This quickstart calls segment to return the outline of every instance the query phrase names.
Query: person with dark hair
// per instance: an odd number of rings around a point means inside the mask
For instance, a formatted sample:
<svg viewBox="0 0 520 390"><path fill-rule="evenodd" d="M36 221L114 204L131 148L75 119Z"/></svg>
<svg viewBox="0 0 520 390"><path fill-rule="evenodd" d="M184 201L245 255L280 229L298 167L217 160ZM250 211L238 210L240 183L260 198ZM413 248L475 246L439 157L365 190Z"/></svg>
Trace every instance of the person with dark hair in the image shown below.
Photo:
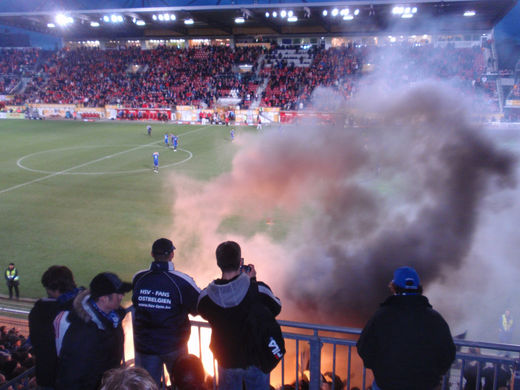
<svg viewBox="0 0 520 390"><path fill-rule="evenodd" d="M122 282L116 274L104 271L93 278L88 289L78 294L74 300L72 310L59 313L54 322L56 341L56 348L58 355L58 367L56 381L56 390L93 390L98 389L103 373L110 369L120 367L123 358L124 342L124 334L122 326L122 321L127 311L120 306L124 294L132 289L131 283Z"/></svg>
<svg viewBox="0 0 520 390"><path fill-rule="evenodd" d="M401 267L395 270L393 279L389 285L392 295L384 301L364 328L357 343L358 352L366 367L373 371L375 379L372 385L373 390L430 390L436 387L455 359L455 347L448 325L441 315L433 309L426 297L422 295L422 287L417 273L412 267Z"/></svg>
<svg viewBox="0 0 520 390"><path fill-rule="evenodd" d="M36 359L36 380L40 389L50 390L54 388L57 363L57 357L53 324L54 319L58 313L64 310L71 310L73 300L81 290L77 288L71 270L65 266L54 265L48 268L42 276L41 282L47 293L47 298L43 298L37 301L29 314L29 323L30 341L33 347L33 352Z"/></svg>
<svg viewBox="0 0 520 390"><path fill-rule="evenodd" d="M256 280L256 271L253 264L244 265L239 244L233 241L227 241L220 244L216 250L217 264L222 273L222 277L213 281L201 293L198 304L199 314L210 323L212 331L210 347L218 362L218 372L219 389L228 390L242 390L244 385L246 390L269 390L269 376L260 369L258 357L248 352L244 336L247 330L243 328L249 313L254 307L258 308L257 301L275 316L281 312L281 302L266 284Z"/></svg>
<svg viewBox="0 0 520 390"><path fill-rule="evenodd" d="M194 355L190 354L181 357L175 362L173 370L175 381L175 385L178 390L205 390L205 372L200 358Z"/></svg>
<svg viewBox="0 0 520 390"><path fill-rule="evenodd" d="M133 295L132 299L135 310L133 326L135 351L135 365L145 368L159 385L161 381L161 376L165 365L171 377L176 378L173 374L174 361L181 356L188 354L187 344L191 330L191 326L188 316L189 312L195 316L197 302L200 290L192 278L185 274L176 270L173 263L175 247L170 239L160 238L153 243L151 253L154 260L148 270L139 271L133 278Z"/></svg>
<svg viewBox="0 0 520 390"><path fill-rule="evenodd" d="M19 299L19 277L18 272L14 265L14 263L9 263L8 268L6 269L4 274L6 281L9 293L9 299L13 299L13 289L14 289L16 296L17 299Z"/></svg>
<svg viewBox="0 0 520 390"><path fill-rule="evenodd" d="M100 390L158 390L158 386L148 372L144 368L133 366L131 367L125 367L112 369L105 372L102 378Z"/></svg>

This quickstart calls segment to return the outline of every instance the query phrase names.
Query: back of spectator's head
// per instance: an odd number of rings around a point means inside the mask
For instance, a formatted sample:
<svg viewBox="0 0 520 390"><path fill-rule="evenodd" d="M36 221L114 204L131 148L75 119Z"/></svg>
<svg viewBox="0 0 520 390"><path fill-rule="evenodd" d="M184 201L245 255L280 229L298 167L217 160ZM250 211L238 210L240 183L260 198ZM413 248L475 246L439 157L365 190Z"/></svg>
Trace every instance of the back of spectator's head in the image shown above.
<svg viewBox="0 0 520 390"><path fill-rule="evenodd" d="M156 240L153 244L151 253L153 258L157 261L166 261L170 260L170 256L172 252L176 249L171 240L165 238L161 238Z"/></svg>
<svg viewBox="0 0 520 390"><path fill-rule="evenodd" d="M222 243L217 247L216 251L217 265L223 272L227 272L234 271L238 270L241 264L241 249L238 243L231 241L227 241Z"/></svg>
<svg viewBox="0 0 520 390"><path fill-rule="evenodd" d="M197 356L191 354L182 356L176 360L173 369L173 374L176 387L180 390L191 390L204 389L205 372L201 360Z"/></svg>
<svg viewBox="0 0 520 390"><path fill-rule="evenodd" d="M58 290L61 294L75 289L76 287L72 271L68 267L64 266L53 265L46 270L42 276L41 282L45 289L54 291Z"/></svg>
<svg viewBox="0 0 520 390"><path fill-rule="evenodd" d="M103 375L100 390L158 390L157 384L145 369L133 366L135 367L125 367L112 369L108 371Z"/></svg>
<svg viewBox="0 0 520 390"><path fill-rule="evenodd" d="M422 288L419 277L416 271L412 267L406 266L397 268L394 272L394 276L391 283L394 290L396 294L422 294Z"/></svg>

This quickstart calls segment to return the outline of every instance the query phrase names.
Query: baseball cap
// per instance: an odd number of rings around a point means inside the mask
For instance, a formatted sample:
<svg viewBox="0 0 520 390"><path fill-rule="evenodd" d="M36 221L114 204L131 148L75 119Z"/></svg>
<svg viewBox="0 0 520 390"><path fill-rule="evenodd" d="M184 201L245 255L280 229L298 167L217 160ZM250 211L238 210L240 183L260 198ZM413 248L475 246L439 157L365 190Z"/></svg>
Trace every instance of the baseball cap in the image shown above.
<svg viewBox="0 0 520 390"><path fill-rule="evenodd" d="M123 294L127 292L132 290L132 284L127 282L122 282L116 274L108 272L103 272L94 277L90 284L90 289L91 297L95 299L102 296L109 295L115 293Z"/></svg>
<svg viewBox="0 0 520 390"><path fill-rule="evenodd" d="M394 275L393 282L396 286L406 289L418 289L420 284L420 280L418 275L416 271L412 267L406 266L398 268L394 271Z"/></svg>
<svg viewBox="0 0 520 390"><path fill-rule="evenodd" d="M152 254L155 255L167 255L171 253L172 251L176 249L172 242L168 239L164 238L160 238L153 243L152 250Z"/></svg>

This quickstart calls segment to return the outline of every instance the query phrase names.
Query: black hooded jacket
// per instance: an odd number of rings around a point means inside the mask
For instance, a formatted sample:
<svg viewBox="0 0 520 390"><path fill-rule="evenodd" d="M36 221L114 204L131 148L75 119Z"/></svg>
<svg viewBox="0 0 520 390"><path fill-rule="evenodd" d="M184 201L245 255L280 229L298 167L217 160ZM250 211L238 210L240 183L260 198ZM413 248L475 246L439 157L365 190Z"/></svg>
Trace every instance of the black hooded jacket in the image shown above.
<svg viewBox="0 0 520 390"><path fill-rule="evenodd" d="M442 375L447 372L455 358L455 346L448 325L439 313L433 310L426 297L422 295L396 295L388 297L366 325L357 343L358 353L361 357L366 367L372 369L377 385L383 390L431 390L440 382Z"/></svg>
<svg viewBox="0 0 520 390"><path fill-rule="evenodd" d="M227 368L246 368L253 365L258 365L254 356L247 353L242 339L244 322L256 293L256 287L258 287L258 295L261 301L275 316L281 312L281 302L264 282L257 282L255 278L251 278L243 273L230 280L218 279L209 284L201 293L198 304L198 313L211 324L212 332L210 347L220 366Z"/></svg>

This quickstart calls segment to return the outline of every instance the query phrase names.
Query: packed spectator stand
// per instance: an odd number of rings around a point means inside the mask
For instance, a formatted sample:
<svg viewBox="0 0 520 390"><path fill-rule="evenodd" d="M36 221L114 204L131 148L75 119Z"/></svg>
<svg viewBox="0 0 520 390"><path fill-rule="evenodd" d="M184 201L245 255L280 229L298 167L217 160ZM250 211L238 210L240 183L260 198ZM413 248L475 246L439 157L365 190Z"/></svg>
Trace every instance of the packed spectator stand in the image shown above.
<svg viewBox="0 0 520 390"><path fill-rule="evenodd" d="M162 46L147 50L135 47L102 50L98 48L68 48L49 53L34 49L5 50L0 61L0 87L3 94L14 93L14 103L77 104L86 107L100 107L111 105L139 108L168 108L187 105L203 108L212 108L223 98L233 97L243 109L254 105L262 107L279 107L284 110L297 110L307 106L314 89L319 86L333 87L346 99L351 98L367 81L365 76L375 71L394 83L407 83L430 78L454 81L459 88L471 96L484 96L484 100L490 103L489 112L498 112L498 99L495 82L481 80L481 76L489 66L489 58L486 64L485 49L480 46L457 48L451 45L436 47L430 44L401 43L391 46L373 46L350 44L345 46L326 48L315 46L308 48L273 45L269 48L261 47L200 46L184 49ZM248 71L242 71L241 65L249 65Z"/></svg>

